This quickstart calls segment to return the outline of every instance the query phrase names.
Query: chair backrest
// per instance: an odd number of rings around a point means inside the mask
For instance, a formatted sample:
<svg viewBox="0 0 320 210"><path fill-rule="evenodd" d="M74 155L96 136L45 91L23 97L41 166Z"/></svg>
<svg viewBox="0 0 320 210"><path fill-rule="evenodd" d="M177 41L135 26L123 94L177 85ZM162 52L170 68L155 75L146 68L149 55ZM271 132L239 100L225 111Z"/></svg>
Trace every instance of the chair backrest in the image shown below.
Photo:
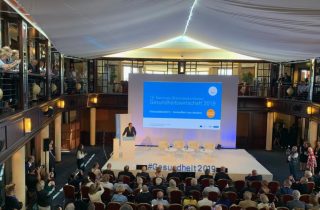
<svg viewBox="0 0 320 210"><path fill-rule="evenodd" d="M102 201L105 203L109 202L111 200L111 196L113 191L108 188L104 188L104 191L102 195L101 196Z"/></svg>
<svg viewBox="0 0 320 210"><path fill-rule="evenodd" d="M232 203L236 203L238 198L238 197L237 193L229 191L230 192L226 192L227 195L229 199Z"/></svg>
<svg viewBox="0 0 320 210"><path fill-rule="evenodd" d="M191 196L198 201L201 199L201 195L202 195L200 191L196 190L191 190L190 193Z"/></svg>
<svg viewBox="0 0 320 210"><path fill-rule="evenodd" d="M105 207L104 203L98 202L94 202L95 210L104 210L105 208Z"/></svg>
<svg viewBox="0 0 320 210"><path fill-rule="evenodd" d="M169 145L168 141L164 140L160 140L162 141L159 141L158 146L159 149L164 150L168 148L169 146Z"/></svg>
<svg viewBox="0 0 320 210"><path fill-rule="evenodd" d="M308 204L310 203L310 199L309 201L310 197L310 194L304 194L300 196L299 200L304 202Z"/></svg>
<svg viewBox="0 0 320 210"><path fill-rule="evenodd" d="M228 206L222 204L218 204L222 207L222 210L228 210Z"/></svg>
<svg viewBox="0 0 320 210"><path fill-rule="evenodd" d="M185 181L186 186L191 186L191 179L192 181L193 177L187 177L186 176Z"/></svg>
<svg viewBox="0 0 320 210"><path fill-rule="evenodd" d="M180 183L180 178L178 177L170 177L170 181L172 178L176 183L177 187Z"/></svg>
<svg viewBox="0 0 320 210"><path fill-rule="evenodd" d="M308 193L311 194L312 193L315 187L315 183L313 182L309 182L307 183Z"/></svg>
<svg viewBox="0 0 320 210"><path fill-rule="evenodd" d="M233 206L230 206L229 210L241 210L242 209L241 206L235 205L231 205Z"/></svg>
<svg viewBox="0 0 320 210"><path fill-rule="evenodd" d="M210 184L210 179L208 178L203 178L205 179L201 179L201 184L202 188L208 187Z"/></svg>
<svg viewBox="0 0 320 210"><path fill-rule="evenodd" d="M140 209L142 206L145 207L146 210L152 210L152 206L150 204L146 203L141 203L137 205L137 209Z"/></svg>
<svg viewBox="0 0 320 210"><path fill-rule="evenodd" d="M228 183L228 180L226 179L219 179L217 182L218 187L220 190L221 191L225 188Z"/></svg>
<svg viewBox="0 0 320 210"><path fill-rule="evenodd" d="M180 204L170 204L168 209L171 210L182 210L182 205Z"/></svg>
<svg viewBox="0 0 320 210"><path fill-rule="evenodd" d="M128 184L129 185L131 181L129 176L123 175L122 179L123 177L123 182L124 184Z"/></svg>
<svg viewBox="0 0 320 210"><path fill-rule="evenodd" d="M116 202L109 202L107 208L109 210L119 210L121 206L121 204Z"/></svg>
<svg viewBox="0 0 320 210"><path fill-rule="evenodd" d="M84 200L89 199L89 187L87 186L82 186L81 189L81 198Z"/></svg>
<svg viewBox="0 0 320 210"><path fill-rule="evenodd" d="M178 190L174 190L170 192L170 203L173 204L181 204L182 195L182 191Z"/></svg>
<svg viewBox="0 0 320 210"><path fill-rule="evenodd" d="M258 193L261 188L261 181L252 181L251 183L251 187L255 189L255 193Z"/></svg>
<svg viewBox="0 0 320 210"><path fill-rule="evenodd" d="M199 210L212 210L212 207L210 206L202 206L197 209ZM239 210L240 210L240 209L239 208Z"/></svg>
<svg viewBox="0 0 320 210"><path fill-rule="evenodd" d="M96 175L92 172L88 172L88 175L91 181L94 182L95 182L96 178Z"/></svg>
<svg viewBox="0 0 320 210"><path fill-rule="evenodd" d="M125 203L131 206L133 210L136 210L137 209L137 205L135 203L129 202L127 202Z"/></svg>
<svg viewBox="0 0 320 210"><path fill-rule="evenodd" d="M289 210L289 208L285 207L277 207L277 210Z"/></svg>
<svg viewBox="0 0 320 210"><path fill-rule="evenodd" d="M135 196L136 196L140 193L140 189L138 188L136 188L133 192L132 194Z"/></svg>
<svg viewBox="0 0 320 210"><path fill-rule="evenodd" d="M293 196L289 194L285 194L280 196L283 203L285 204L289 201L293 200Z"/></svg>
<svg viewBox="0 0 320 210"><path fill-rule="evenodd" d="M204 144L204 148L207 150L214 150L215 148L215 144L210 142L205 142Z"/></svg>
<svg viewBox="0 0 320 210"><path fill-rule="evenodd" d="M162 189L153 189L152 191L152 195L155 200L157 197L157 193L160 191L164 192L163 191Z"/></svg>
<svg viewBox="0 0 320 210"><path fill-rule="evenodd" d="M269 188L271 193L276 194L278 191L280 187L280 183L277 181L272 181L268 183L268 188Z"/></svg>
<svg viewBox="0 0 320 210"><path fill-rule="evenodd" d="M269 202L274 202L276 198L275 194L269 193L264 194L268 197Z"/></svg>
<svg viewBox="0 0 320 210"><path fill-rule="evenodd" d="M71 185L65 185L63 188L64 195L65 199L71 200L75 200L75 187Z"/></svg>
<svg viewBox="0 0 320 210"><path fill-rule="evenodd" d="M218 200L219 194L217 192L213 191L212 191L208 193L208 199L214 202L216 202Z"/></svg>
<svg viewBox="0 0 320 210"><path fill-rule="evenodd" d="M188 143L188 147L194 149L194 150L198 150L199 148L199 143L196 141L189 141Z"/></svg>
<svg viewBox="0 0 320 210"><path fill-rule="evenodd" d="M249 207L245 208L245 210L258 210L258 208L256 207Z"/></svg>
<svg viewBox="0 0 320 210"><path fill-rule="evenodd" d="M236 188L237 192L241 192L244 188L246 183L245 182L244 180L236 180L238 181L234 181L234 187Z"/></svg>
<svg viewBox="0 0 320 210"><path fill-rule="evenodd" d="M174 148L178 149L182 149L184 146L184 141L182 140L176 140L173 142Z"/></svg>

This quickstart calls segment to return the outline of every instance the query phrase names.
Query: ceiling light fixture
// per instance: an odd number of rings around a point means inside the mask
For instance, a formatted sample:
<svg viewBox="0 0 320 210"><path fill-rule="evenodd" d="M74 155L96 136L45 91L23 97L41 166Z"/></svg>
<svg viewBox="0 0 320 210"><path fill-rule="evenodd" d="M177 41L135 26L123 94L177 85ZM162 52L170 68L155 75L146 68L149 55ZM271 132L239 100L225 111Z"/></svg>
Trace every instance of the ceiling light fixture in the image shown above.
<svg viewBox="0 0 320 210"><path fill-rule="evenodd" d="M183 35L185 35L187 31L189 24L190 20L191 22L192 13L193 15L193 10L196 5L198 1L199 0L194 0L194 1L190 10L189 14L185 27Z"/></svg>

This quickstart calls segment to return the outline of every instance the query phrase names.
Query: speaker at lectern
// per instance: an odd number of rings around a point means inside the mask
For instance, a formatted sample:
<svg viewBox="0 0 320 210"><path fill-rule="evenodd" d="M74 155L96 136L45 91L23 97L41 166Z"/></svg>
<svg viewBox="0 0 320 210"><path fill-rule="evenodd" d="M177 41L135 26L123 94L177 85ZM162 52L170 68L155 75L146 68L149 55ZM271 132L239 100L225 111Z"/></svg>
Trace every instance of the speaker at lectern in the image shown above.
<svg viewBox="0 0 320 210"><path fill-rule="evenodd" d="M131 137L123 136L122 139L122 141L134 141L135 140L135 136Z"/></svg>

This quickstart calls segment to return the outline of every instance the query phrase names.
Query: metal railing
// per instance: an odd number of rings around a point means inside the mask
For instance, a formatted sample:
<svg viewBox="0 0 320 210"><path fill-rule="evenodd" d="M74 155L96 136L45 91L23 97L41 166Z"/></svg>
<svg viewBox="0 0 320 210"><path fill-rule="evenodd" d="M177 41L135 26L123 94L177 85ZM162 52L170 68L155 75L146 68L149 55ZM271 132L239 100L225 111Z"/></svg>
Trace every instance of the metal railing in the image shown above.
<svg viewBox="0 0 320 210"><path fill-rule="evenodd" d="M17 107L19 103L19 72L14 72L11 71L7 72L1 72L0 75L0 86L1 92L0 90L2 96L0 96L0 113L2 113L10 111L14 111Z"/></svg>

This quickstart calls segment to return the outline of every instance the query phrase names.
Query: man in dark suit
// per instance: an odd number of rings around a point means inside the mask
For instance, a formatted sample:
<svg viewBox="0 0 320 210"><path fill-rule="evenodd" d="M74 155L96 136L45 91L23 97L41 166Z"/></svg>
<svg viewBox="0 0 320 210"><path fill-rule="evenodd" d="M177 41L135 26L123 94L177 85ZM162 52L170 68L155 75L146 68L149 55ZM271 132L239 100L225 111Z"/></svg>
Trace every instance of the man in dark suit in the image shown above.
<svg viewBox="0 0 320 210"><path fill-rule="evenodd" d="M219 179L224 179L231 180L231 179L227 173L226 174L226 169L223 165L220 169L220 172L217 172L214 179L216 183Z"/></svg>
<svg viewBox="0 0 320 210"><path fill-rule="evenodd" d="M213 179L213 177L214 176L210 175L210 169L206 169L205 172L205 174L200 176L198 179L198 182L201 183L201 180L206 178L209 179Z"/></svg>
<svg viewBox="0 0 320 210"><path fill-rule="evenodd" d="M150 182L150 176L148 172L145 171L147 171L147 167L146 166L142 166L141 172L139 173L137 173L137 177L144 177L144 179L148 182Z"/></svg>
<svg viewBox="0 0 320 210"><path fill-rule="evenodd" d="M147 186L145 185L143 185L142 188L142 192L141 192L136 196L135 201L137 203L147 203L151 204L151 202L153 198L152 194L149 191Z"/></svg>
<svg viewBox="0 0 320 210"><path fill-rule="evenodd" d="M172 168L172 172L170 173L168 173L167 177L167 181L171 180L170 179L170 178L175 177L179 178L180 180L181 181L182 181L181 178L179 171L178 173L177 170L176 166L173 166Z"/></svg>
<svg viewBox="0 0 320 210"><path fill-rule="evenodd" d="M119 172L118 174L118 178L119 180L120 176L126 176L130 177L130 181L133 182L135 180L135 176L132 174L133 173L129 171L129 167L127 164L124 168L124 171Z"/></svg>
<svg viewBox="0 0 320 210"><path fill-rule="evenodd" d="M252 173L245 177L245 180L248 181L262 181L262 176L260 175L258 175L257 170L252 170Z"/></svg>
<svg viewBox="0 0 320 210"><path fill-rule="evenodd" d="M103 170L103 172L101 173L110 175L114 178L111 179L114 180L116 178L114 173L111 168L112 168L112 167L111 163L108 163L107 165L107 169Z"/></svg>
<svg viewBox="0 0 320 210"><path fill-rule="evenodd" d="M136 136L136 131L134 127L133 127L131 122L130 124L129 122L128 127L126 127L122 135L128 137L132 137Z"/></svg>
<svg viewBox="0 0 320 210"><path fill-rule="evenodd" d="M32 171L32 170L36 168L35 167L34 163L35 159L34 156L30 156L29 155L28 160L25 164L25 171L26 175Z"/></svg>
<svg viewBox="0 0 320 210"><path fill-rule="evenodd" d="M298 190L294 190L292 193L292 194L294 198L293 200L287 202L287 206L290 210L295 209L306 209L306 205L305 202L299 200L300 196L300 192Z"/></svg>

